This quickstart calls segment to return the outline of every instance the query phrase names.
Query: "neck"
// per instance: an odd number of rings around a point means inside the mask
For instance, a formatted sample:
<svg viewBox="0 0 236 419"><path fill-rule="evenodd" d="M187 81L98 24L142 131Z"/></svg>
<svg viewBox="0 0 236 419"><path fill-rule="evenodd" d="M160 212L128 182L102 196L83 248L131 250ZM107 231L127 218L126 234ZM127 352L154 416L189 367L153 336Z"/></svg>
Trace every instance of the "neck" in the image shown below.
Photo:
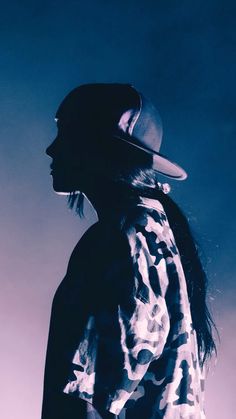
<svg viewBox="0 0 236 419"><path fill-rule="evenodd" d="M92 190L84 192L86 196L96 211L98 216L99 220L114 216L124 208L131 203L138 200L138 196L131 193L127 188L115 185L113 185L109 188Z"/></svg>

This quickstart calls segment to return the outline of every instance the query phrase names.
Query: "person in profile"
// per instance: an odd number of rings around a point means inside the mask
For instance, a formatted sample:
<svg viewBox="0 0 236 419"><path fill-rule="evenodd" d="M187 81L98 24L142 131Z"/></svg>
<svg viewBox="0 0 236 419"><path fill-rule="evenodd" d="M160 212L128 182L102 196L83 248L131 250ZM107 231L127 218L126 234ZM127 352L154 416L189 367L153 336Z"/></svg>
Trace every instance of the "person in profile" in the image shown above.
<svg viewBox="0 0 236 419"><path fill-rule="evenodd" d="M61 103L56 115L59 134L46 151L52 159L53 190L69 194L69 205L82 217L85 196L91 202L97 212L98 221L90 227L77 244L71 255L66 275L57 290L53 300L45 369L42 419L103 419L108 418L131 419L199 419L205 418L204 407L204 386L206 361L216 349L213 333L214 324L206 304L207 279L187 219L174 201L169 197L170 188L168 184L160 182L160 176L183 181L187 176L185 170L161 154L162 124L158 111L146 97L130 84L106 83L81 85L70 92Z"/></svg>

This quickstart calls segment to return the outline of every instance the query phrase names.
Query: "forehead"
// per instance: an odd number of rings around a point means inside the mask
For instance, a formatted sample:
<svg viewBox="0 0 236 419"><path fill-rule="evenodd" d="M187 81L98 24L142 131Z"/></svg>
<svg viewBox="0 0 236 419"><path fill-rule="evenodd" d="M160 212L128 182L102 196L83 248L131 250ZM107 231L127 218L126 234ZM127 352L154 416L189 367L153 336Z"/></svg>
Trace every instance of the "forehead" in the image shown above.
<svg viewBox="0 0 236 419"><path fill-rule="evenodd" d="M88 128L92 129L92 127L101 127L108 130L112 127L116 126L119 121L122 114L128 109L139 106L139 101L137 98L137 93L134 93L133 89L129 88L125 85L110 85L96 84L94 85L83 85L71 91L65 98L60 105L56 113L56 118L59 124L74 126L79 124Z"/></svg>
<svg viewBox="0 0 236 419"><path fill-rule="evenodd" d="M58 109L56 113L55 118L57 122L58 128L74 129L77 128L84 131L85 130L92 129L92 126L98 125L99 118L99 112L96 111L94 104L89 98L85 98L80 95L74 95L70 94L63 100Z"/></svg>
<svg viewBox="0 0 236 419"><path fill-rule="evenodd" d="M55 117L58 121L63 120L74 120L74 119L79 117L83 112L84 114L84 107L82 102L78 100L76 100L72 97L66 97L59 106L57 111Z"/></svg>

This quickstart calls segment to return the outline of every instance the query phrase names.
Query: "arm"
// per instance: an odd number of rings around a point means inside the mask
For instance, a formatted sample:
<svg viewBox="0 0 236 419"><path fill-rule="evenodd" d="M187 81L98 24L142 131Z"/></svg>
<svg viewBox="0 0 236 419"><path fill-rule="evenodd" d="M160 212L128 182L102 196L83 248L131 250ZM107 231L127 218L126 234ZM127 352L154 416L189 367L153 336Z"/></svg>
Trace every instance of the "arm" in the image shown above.
<svg viewBox="0 0 236 419"><path fill-rule="evenodd" d="M114 419L118 417L106 410L104 410L98 409L100 410L95 409L93 405L87 402L86 401L87 408L87 412L86 419Z"/></svg>
<svg viewBox="0 0 236 419"><path fill-rule="evenodd" d="M169 316L165 299L165 292L169 281L166 269L166 263L159 245L161 238L149 233L143 228L141 232L138 226L131 228L127 234L130 252L129 257L132 262L132 278L133 288L127 293L125 293L118 307L118 314L121 333L121 344L123 356L123 365L120 366L122 372L119 382L117 382L108 402L108 408L111 413L118 414L132 394L145 374L151 362L162 354L169 330Z"/></svg>

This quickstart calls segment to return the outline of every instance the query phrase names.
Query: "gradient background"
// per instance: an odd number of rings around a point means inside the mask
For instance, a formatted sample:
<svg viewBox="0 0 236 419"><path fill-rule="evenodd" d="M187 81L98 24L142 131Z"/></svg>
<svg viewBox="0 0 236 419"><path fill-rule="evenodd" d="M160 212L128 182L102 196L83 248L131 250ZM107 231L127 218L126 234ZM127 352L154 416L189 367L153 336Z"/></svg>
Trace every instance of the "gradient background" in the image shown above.
<svg viewBox="0 0 236 419"><path fill-rule="evenodd" d="M0 166L1 200L1 284L0 307L1 322L0 391L0 416L4 419L36 419L40 417L44 363L52 298L58 284L63 278L71 251L83 232L97 218L89 207L86 219L81 220L67 209L66 200L53 193L49 173L50 159L43 153L55 134L54 114L59 103L69 90L79 84L89 82L131 82L152 99L159 109L164 123L164 143L161 151L183 165L189 173L188 181L172 184L172 195L186 211L203 251L203 258L210 280L210 302L221 336L217 365L213 360L208 378L206 395L208 419L235 419L234 405L235 389L236 318L235 297L235 209L235 130L236 18L235 1L200 0L193 2L185 0L77 1L46 1L14 0L1 6L0 22L1 116Z"/></svg>

